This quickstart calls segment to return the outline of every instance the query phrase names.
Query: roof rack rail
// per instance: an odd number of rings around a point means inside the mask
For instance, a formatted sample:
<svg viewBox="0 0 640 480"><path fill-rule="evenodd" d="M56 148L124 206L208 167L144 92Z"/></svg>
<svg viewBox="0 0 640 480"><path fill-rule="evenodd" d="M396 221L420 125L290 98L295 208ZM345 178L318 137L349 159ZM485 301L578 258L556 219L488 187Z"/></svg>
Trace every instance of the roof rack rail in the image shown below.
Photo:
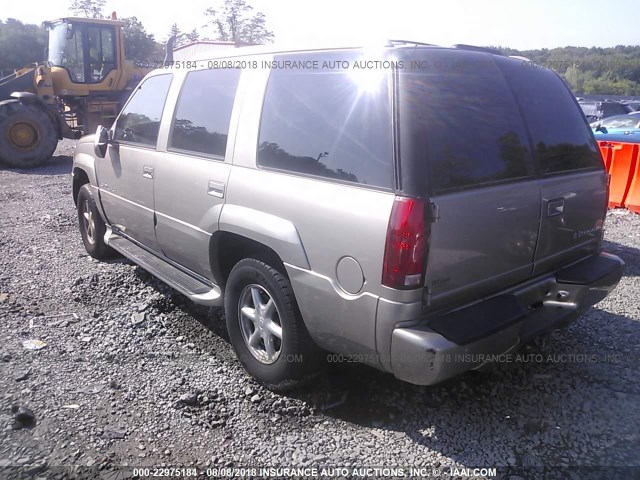
<svg viewBox="0 0 640 480"><path fill-rule="evenodd" d="M436 45L422 42L406 40L396 39L388 39L387 42L388 42L388 46L405 45L426 46L438 46Z"/></svg>
<svg viewBox="0 0 640 480"><path fill-rule="evenodd" d="M502 52L496 49L464 44L455 44L452 48L463 50L482 52L503 56Z"/></svg>

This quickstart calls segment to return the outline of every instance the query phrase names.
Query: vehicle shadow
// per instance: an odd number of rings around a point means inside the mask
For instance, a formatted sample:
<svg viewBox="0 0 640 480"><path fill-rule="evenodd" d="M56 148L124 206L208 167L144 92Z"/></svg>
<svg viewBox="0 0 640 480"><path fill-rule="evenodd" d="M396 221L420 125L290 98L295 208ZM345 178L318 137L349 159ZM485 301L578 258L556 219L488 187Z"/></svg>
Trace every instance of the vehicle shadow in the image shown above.
<svg viewBox="0 0 640 480"><path fill-rule="evenodd" d="M603 249L607 252L619 256L625 263L624 276L640 276L640 249L615 242L605 240L603 243Z"/></svg>
<svg viewBox="0 0 640 480"><path fill-rule="evenodd" d="M4 170L20 174L33 175L53 176L62 175L67 175L71 173L73 159L71 155L61 154L52 156L52 158L42 166L30 169L8 168L0 163L0 171Z"/></svg>
<svg viewBox="0 0 640 480"><path fill-rule="evenodd" d="M216 335L224 340L228 343L229 341L224 318L224 313L222 307L208 307L197 304L191 301L184 295L178 292L160 280L156 278L141 267L136 266L135 275L144 283L152 288L163 296L164 311L172 311L179 308L196 320L203 326ZM126 263L132 265L136 265L124 257L118 257L107 261L110 263ZM193 332L181 332L185 335L191 335ZM203 339L196 339L199 341L206 341Z"/></svg>
<svg viewBox="0 0 640 480"><path fill-rule="evenodd" d="M619 442L605 452L595 443L583 442L582 437L602 420L619 436L638 429L640 407L632 398L640 394L636 359L640 357L640 349L633 340L627 345L617 344L618 338L634 339L640 337L640 321L595 308L589 311L575 325L554 334L554 341L545 352L532 347L525 348L505 362L495 364L480 372L470 372L435 386L416 386L397 380L391 375L356 364L330 365L321 381L308 390L289 395L305 401L329 417L372 429L390 440L404 443L408 451L420 445L467 466L487 466L486 452L492 452L491 466L545 466L567 464L616 465L614 458L622 465L638 460L636 453L640 445L640 437L631 443Z"/></svg>
<svg viewBox="0 0 640 480"><path fill-rule="evenodd" d="M640 321L593 307L567 329L554 333L554 340L545 352L528 346L506 361L493 364L481 371L468 373L434 386L417 386L396 379L393 375L356 363L326 363L321 375L305 388L280 395L306 403L315 421L331 418L364 429L362 434L403 445L402 452L415 451L414 460L419 465L425 449L462 465L504 467L511 473L525 473L523 467L570 465L619 465L640 464L636 451L640 451L640 401L640 385L637 360L640 356ZM137 274L140 279L229 345L222 308L209 308L196 305L138 267ZM220 353L212 348L210 339L192 330L188 321L172 326L176 334L184 335L200 349L233 362L232 348ZM597 432L598 441L585 441L590 432ZM395 463L407 464L407 456Z"/></svg>

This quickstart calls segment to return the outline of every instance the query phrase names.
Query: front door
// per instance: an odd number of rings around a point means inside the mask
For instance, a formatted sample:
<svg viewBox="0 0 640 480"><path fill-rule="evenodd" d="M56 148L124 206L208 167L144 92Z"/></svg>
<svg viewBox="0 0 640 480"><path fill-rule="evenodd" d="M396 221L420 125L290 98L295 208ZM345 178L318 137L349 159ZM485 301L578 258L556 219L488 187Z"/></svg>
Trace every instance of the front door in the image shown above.
<svg viewBox="0 0 640 480"><path fill-rule="evenodd" d="M148 78L138 87L116 121L112 132L113 144L109 145L105 158L96 160L96 172L100 190L100 197L108 223L118 232L123 233L151 249L157 249L154 225L154 178L157 153L156 149L163 108L172 78L172 74L164 74Z"/></svg>

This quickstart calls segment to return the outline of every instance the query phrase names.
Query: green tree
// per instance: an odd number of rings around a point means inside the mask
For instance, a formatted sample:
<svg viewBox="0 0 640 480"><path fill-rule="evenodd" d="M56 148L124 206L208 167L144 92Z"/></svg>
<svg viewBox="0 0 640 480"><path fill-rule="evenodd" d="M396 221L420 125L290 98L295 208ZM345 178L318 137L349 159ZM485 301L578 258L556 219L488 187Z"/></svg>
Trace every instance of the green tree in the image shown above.
<svg viewBox="0 0 640 480"><path fill-rule="evenodd" d="M594 47L590 48L569 46L558 48L521 51L505 48L499 48L505 55L520 55L528 58L535 63L553 69L563 76L572 89L577 94L585 94L640 95L640 46L619 46L608 48Z"/></svg>
<svg viewBox="0 0 640 480"><path fill-rule="evenodd" d="M90 18L104 18L103 10L107 0L73 0L71 5L68 9L75 15Z"/></svg>
<svg viewBox="0 0 640 480"><path fill-rule="evenodd" d="M125 47L125 55L128 59L141 62L155 60L162 60L163 56L163 49L161 45L156 42L153 34L147 33L145 28L136 16L120 19L126 23L123 30Z"/></svg>
<svg viewBox="0 0 640 480"><path fill-rule="evenodd" d="M177 37L179 34L180 36L181 31L178 26L177 23L175 23L171 26L170 35L174 35Z"/></svg>
<svg viewBox="0 0 640 480"><path fill-rule="evenodd" d="M224 0L222 4L216 7L210 7L204 13L212 19L207 23L213 26L217 33L217 40L229 41L239 44L257 44L268 43L272 41L274 36L273 33L266 28L266 18L263 13L258 12L254 13L252 6L248 4L243 0Z"/></svg>
<svg viewBox="0 0 640 480"><path fill-rule="evenodd" d="M37 62L41 62L45 60L45 50L47 42L47 34L45 29L41 26L30 24L24 24L16 19L9 18L4 22L0 20L0 77L11 73L15 70Z"/></svg>
<svg viewBox="0 0 640 480"><path fill-rule="evenodd" d="M191 33L186 34L186 38L191 42L195 42L195 41L199 40L199 34L195 28L190 32Z"/></svg>

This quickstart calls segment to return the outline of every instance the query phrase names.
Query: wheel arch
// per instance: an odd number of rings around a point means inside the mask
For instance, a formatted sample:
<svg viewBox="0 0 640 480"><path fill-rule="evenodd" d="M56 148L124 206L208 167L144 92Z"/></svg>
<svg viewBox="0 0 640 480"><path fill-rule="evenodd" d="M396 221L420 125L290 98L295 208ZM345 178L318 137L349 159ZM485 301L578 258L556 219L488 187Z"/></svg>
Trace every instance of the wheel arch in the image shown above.
<svg viewBox="0 0 640 480"><path fill-rule="evenodd" d="M72 173L72 190L74 203L77 204L78 193L82 185L89 183L96 190L98 186L94 166L94 159L89 155L81 153L77 153L74 158Z"/></svg>
<svg viewBox="0 0 640 480"><path fill-rule="evenodd" d="M306 269L310 268L308 259L298 232L293 223L288 220L250 208L233 205L225 205L222 210L219 221L219 230L212 235L210 242L210 260L212 272L217 281L224 285L229 274L234 265L243 258L256 258L266 261L286 275L285 263Z"/></svg>

